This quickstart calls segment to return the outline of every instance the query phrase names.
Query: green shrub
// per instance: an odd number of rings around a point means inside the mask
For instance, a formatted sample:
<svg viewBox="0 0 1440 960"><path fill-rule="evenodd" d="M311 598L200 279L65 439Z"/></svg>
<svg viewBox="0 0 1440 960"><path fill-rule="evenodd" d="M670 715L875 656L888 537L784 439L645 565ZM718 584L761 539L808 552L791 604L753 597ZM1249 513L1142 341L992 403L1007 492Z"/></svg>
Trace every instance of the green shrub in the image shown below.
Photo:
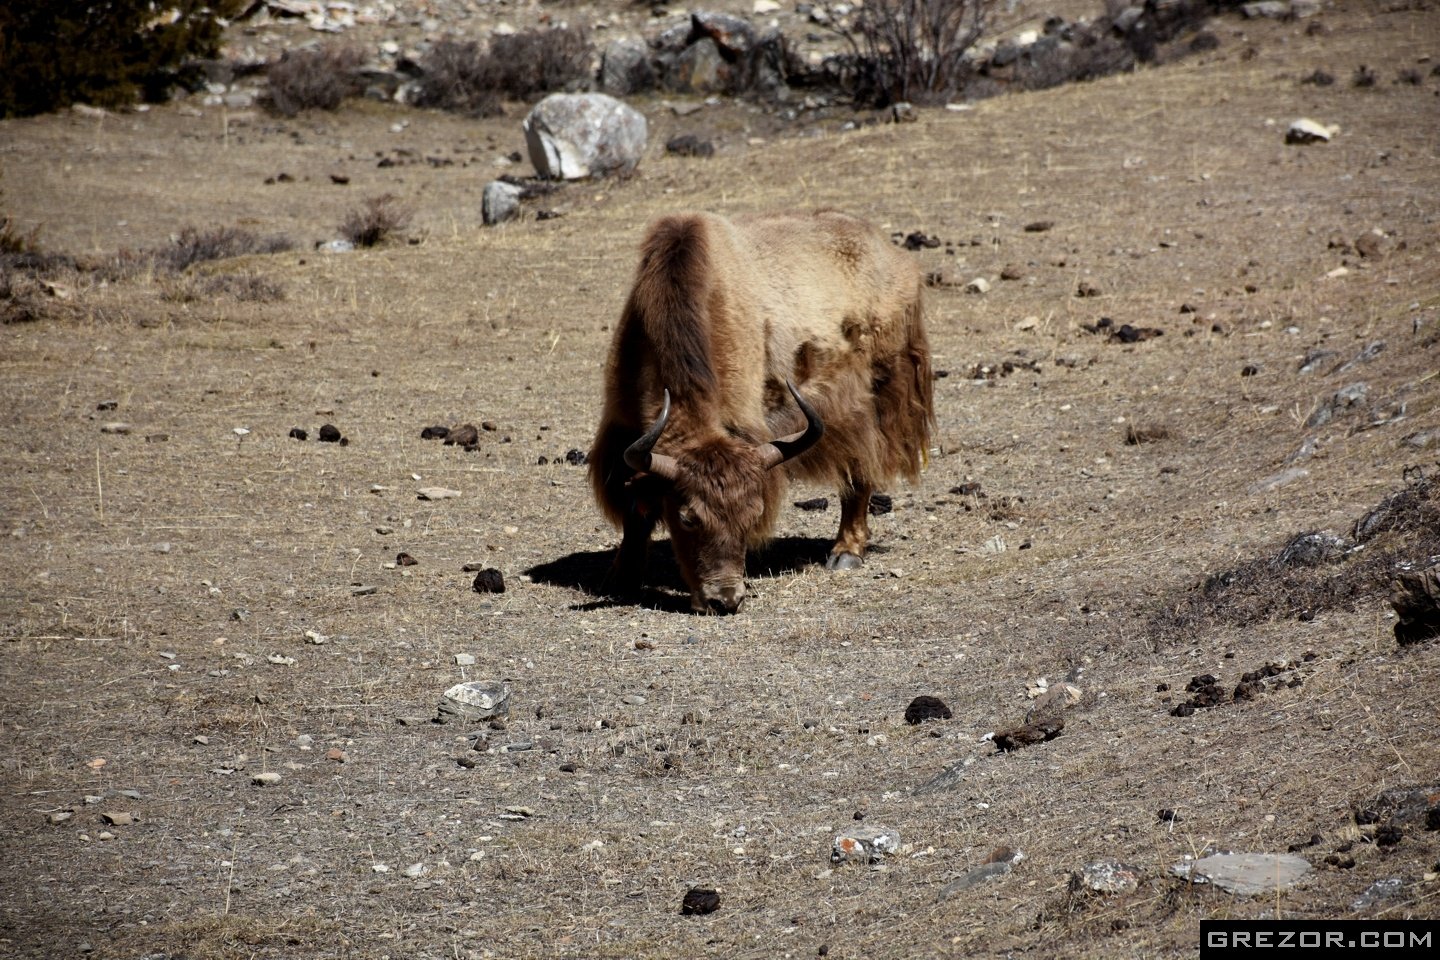
<svg viewBox="0 0 1440 960"><path fill-rule="evenodd" d="M0 117L33 115L55 110L80 102L111 108L127 105L140 97L160 101L174 85L189 81L182 66L189 57L213 57L218 52L224 18L240 12L246 0L6 0L0 3L0 112Z"/></svg>

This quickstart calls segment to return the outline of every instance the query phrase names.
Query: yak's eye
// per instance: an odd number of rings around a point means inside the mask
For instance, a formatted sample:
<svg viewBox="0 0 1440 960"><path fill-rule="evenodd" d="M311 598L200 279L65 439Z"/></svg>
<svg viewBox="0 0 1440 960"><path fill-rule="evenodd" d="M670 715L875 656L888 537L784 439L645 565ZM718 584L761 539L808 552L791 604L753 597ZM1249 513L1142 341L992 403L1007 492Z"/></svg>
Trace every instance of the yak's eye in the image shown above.
<svg viewBox="0 0 1440 960"><path fill-rule="evenodd" d="M678 512L678 519L681 527L687 530L693 530L699 527L699 520L694 511L690 508L681 508Z"/></svg>

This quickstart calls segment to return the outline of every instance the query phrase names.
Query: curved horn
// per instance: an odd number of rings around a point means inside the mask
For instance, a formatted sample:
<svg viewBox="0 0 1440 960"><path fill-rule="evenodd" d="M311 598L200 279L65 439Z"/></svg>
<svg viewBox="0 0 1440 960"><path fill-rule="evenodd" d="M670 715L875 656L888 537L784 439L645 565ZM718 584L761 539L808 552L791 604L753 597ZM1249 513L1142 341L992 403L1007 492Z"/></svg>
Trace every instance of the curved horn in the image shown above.
<svg viewBox="0 0 1440 960"><path fill-rule="evenodd" d="M678 465L674 459L665 455L652 453L653 448L667 425L671 408L670 394L667 388L663 394L663 402L659 417L646 432L626 449L624 456L625 463L637 472L647 472L673 481L678 473Z"/></svg>
<svg viewBox="0 0 1440 960"><path fill-rule="evenodd" d="M787 378L785 382L787 387L806 418L807 426L803 431L784 437L775 439L761 448L761 453L767 468L772 468L801 454L819 442L824 433L824 425L817 412L801 395L791 380Z"/></svg>

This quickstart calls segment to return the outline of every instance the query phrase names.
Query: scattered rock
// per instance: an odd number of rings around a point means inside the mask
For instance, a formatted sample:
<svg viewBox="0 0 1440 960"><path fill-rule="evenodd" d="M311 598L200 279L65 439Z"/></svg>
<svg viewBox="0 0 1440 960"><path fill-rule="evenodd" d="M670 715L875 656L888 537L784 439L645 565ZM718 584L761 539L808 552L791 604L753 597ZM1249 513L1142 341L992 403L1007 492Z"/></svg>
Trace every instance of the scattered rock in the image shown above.
<svg viewBox="0 0 1440 960"><path fill-rule="evenodd" d="M359 584L352 587L351 591L351 595L357 597L374 595L378 593L378 586L374 585L369 585Z"/></svg>
<svg viewBox="0 0 1440 960"><path fill-rule="evenodd" d="M133 428L129 423L121 422L109 422L101 425L100 432L106 434L123 435L127 435L131 433Z"/></svg>
<svg viewBox="0 0 1440 960"><path fill-rule="evenodd" d="M531 161L540 177L551 179L578 179L634 170L642 157L648 134L647 121L642 114L615 98L600 93L574 94L557 93L545 97L528 114L522 124Z"/></svg>
<svg viewBox="0 0 1440 960"><path fill-rule="evenodd" d="M453 719L482 721L508 715L512 692L510 687L502 681L469 681L453 686L445 692L438 706L437 720L441 722Z"/></svg>
<svg viewBox="0 0 1440 960"><path fill-rule="evenodd" d="M968 293L982 295L989 292L991 285L989 281L983 277L978 277L966 283L964 290Z"/></svg>
<svg viewBox="0 0 1440 960"><path fill-rule="evenodd" d="M645 92L654 88L657 82L657 74L651 63L648 46L643 39L636 38L620 38L610 42L603 51L599 78L600 88L603 92L619 97Z"/></svg>
<svg viewBox="0 0 1440 960"><path fill-rule="evenodd" d="M499 180L487 182L482 194L482 221L484 225L492 226L517 217L520 210L520 203L525 190L520 186Z"/></svg>
<svg viewBox="0 0 1440 960"><path fill-rule="evenodd" d="M1255 494L1269 492L1310 476L1310 472L1307 468L1299 467L1291 467L1258 481L1249 488L1250 494Z"/></svg>
<svg viewBox="0 0 1440 960"><path fill-rule="evenodd" d="M277 784L281 781L282 777L279 773L271 771L254 774L251 779L253 784L260 786L269 786Z"/></svg>
<svg viewBox="0 0 1440 960"><path fill-rule="evenodd" d="M1285 140L1286 144L1298 144L1302 145L1328 142L1338 130L1307 118L1294 120L1287 129Z"/></svg>
<svg viewBox="0 0 1440 960"><path fill-rule="evenodd" d="M945 900L990 880L1005 876L1012 872L1014 868L1013 863L1001 861L982 864L968 869L959 876L945 885L938 893L937 900Z"/></svg>
<svg viewBox="0 0 1440 960"><path fill-rule="evenodd" d="M1390 601L1396 612L1398 619L1393 629L1397 641L1403 647L1440 637L1440 563L1423 570L1402 572L1391 585Z"/></svg>
<svg viewBox="0 0 1440 960"><path fill-rule="evenodd" d="M417 491L417 499L425 501L437 501L461 496L461 492L456 490L435 486L419 488Z"/></svg>
<svg viewBox="0 0 1440 960"><path fill-rule="evenodd" d="M1341 562L1353 548L1349 541L1329 531L1313 531L1298 534L1291 539L1276 556L1274 563L1281 567L1312 567Z"/></svg>
<svg viewBox="0 0 1440 960"><path fill-rule="evenodd" d="M417 565L418 561L411 555L406 552L401 552L397 554L395 564L400 567Z"/></svg>
<svg viewBox="0 0 1440 960"><path fill-rule="evenodd" d="M115 826L126 826L133 825L136 821L134 815L128 812L105 812L100 815L106 823Z"/></svg>
<svg viewBox="0 0 1440 960"><path fill-rule="evenodd" d="M681 914L686 916L697 915L703 915L715 912L720 907L720 897L717 891L711 888L691 888L682 897Z"/></svg>
<svg viewBox="0 0 1440 960"><path fill-rule="evenodd" d="M1084 865L1081 870L1072 875L1070 885L1072 891L1082 889L1106 895L1119 895L1131 893L1138 889L1141 873L1140 868L1117 861L1094 861Z"/></svg>
<svg viewBox="0 0 1440 960"><path fill-rule="evenodd" d="M692 134L680 134L667 141L665 147L668 154L687 157L710 157L714 155L716 149L711 141L703 140Z"/></svg>
<svg viewBox="0 0 1440 960"><path fill-rule="evenodd" d="M1337 416L1343 415L1358 407L1367 397L1369 392L1368 385L1362 381L1344 387L1318 406L1306 420L1306 427L1312 429L1325 425Z"/></svg>
<svg viewBox="0 0 1440 960"><path fill-rule="evenodd" d="M1288 888L1308 874L1314 868L1304 858L1290 854L1219 854L1172 866L1171 873L1195 883L1210 883L1227 892L1242 896L1269 894Z"/></svg>
<svg viewBox="0 0 1440 960"><path fill-rule="evenodd" d="M478 593L504 593L506 590L503 575L497 568L486 568L478 571L471 588Z"/></svg>
<svg viewBox="0 0 1440 960"><path fill-rule="evenodd" d="M1358 911L1367 909L1385 901L1391 900L1402 893L1406 882L1401 878L1387 878L1375 882L1358 897L1353 900L1350 906L1352 910Z"/></svg>
<svg viewBox="0 0 1440 960"><path fill-rule="evenodd" d="M858 826L839 834L832 840L831 863L854 862L875 863L885 856L895 853L900 847L900 835L897 830L876 826Z"/></svg>
<svg viewBox="0 0 1440 960"><path fill-rule="evenodd" d="M929 695L921 695L914 698L907 707L904 714L904 719L907 724L917 725L930 720L946 720L951 719L953 715L950 709L940 698Z"/></svg>

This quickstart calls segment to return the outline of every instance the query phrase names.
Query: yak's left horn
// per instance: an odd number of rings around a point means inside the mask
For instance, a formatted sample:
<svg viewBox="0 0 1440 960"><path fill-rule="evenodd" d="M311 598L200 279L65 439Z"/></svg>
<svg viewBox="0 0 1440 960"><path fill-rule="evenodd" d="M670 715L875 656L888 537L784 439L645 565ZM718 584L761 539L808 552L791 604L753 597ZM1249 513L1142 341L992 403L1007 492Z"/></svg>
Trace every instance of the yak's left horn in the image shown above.
<svg viewBox="0 0 1440 960"><path fill-rule="evenodd" d="M788 377L785 384L808 421L803 431L784 437L775 439L761 448L761 453L767 468L772 468L798 456L819 442L824 433L824 425L817 412L802 396Z"/></svg>
<svg viewBox="0 0 1440 960"><path fill-rule="evenodd" d="M638 439L627 448L624 457L624 462L635 471L649 473L673 481L678 473L678 463L672 458L663 454L653 454L653 448L667 425L671 407L670 395L667 388L663 394L662 408L659 416L653 425Z"/></svg>

